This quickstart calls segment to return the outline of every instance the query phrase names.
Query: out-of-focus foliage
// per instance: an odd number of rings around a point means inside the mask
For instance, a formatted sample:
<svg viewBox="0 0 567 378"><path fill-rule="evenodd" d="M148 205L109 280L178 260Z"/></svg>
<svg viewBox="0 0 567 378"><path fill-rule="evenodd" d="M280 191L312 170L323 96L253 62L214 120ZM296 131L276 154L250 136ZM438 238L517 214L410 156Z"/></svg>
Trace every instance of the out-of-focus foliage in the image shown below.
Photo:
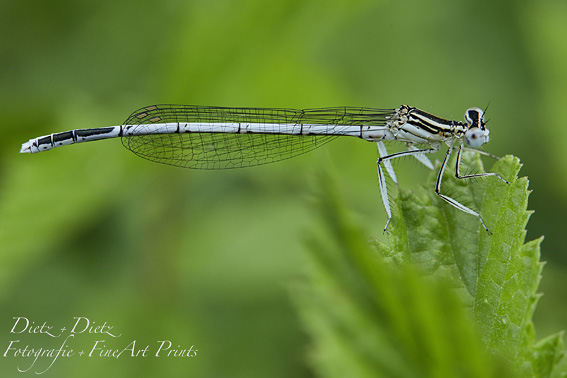
<svg viewBox="0 0 567 378"><path fill-rule="evenodd" d="M345 105L391 108L406 103L447 118L461 119L466 107L487 105L491 140L486 151L502 156L509 153L519 156L530 179L532 215L529 240L545 233L543 259L549 262L535 322L542 335L563 329L567 318L563 219L567 209L563 104L567 102L566 81L567 6L564 1L386 1L356 0L327 2L288 0L284 1L176 0L27 1L5 0L0 3L0 132L0 307L4 316L0 323L0 346L7 345L12 316L24 316L66 327L77 316L89 316L95 321L112 323L125 335L119 340L136 339L151 343L168 337L181 344L196 344L200 353L191 360L148 359L140 360L74 359L60 360L43 376L168 376L295 377L311 375L304 362L306 341L286 294L285 284L299 273L304 263L302 238L316 227L306 205L316 172L324 167L338 176L349 208L379 238L385 219L377 188L375 146L360 140L339 140L305 156L277 164L243 170L211 172L183 170L142 161L124 149L118 141L96 142L62 148L32 156L17 154L20 144L33 137L70 129L117 125L140 106L161 103L302 108ZM402 187L413 187L425 178L424 168L406 159L395 166ZM0 365L0 372L15 375L16 360L6 359ZM79 337L73 343L91 347L92 339ZM40 346L32 334L22 340Z"/></svg>

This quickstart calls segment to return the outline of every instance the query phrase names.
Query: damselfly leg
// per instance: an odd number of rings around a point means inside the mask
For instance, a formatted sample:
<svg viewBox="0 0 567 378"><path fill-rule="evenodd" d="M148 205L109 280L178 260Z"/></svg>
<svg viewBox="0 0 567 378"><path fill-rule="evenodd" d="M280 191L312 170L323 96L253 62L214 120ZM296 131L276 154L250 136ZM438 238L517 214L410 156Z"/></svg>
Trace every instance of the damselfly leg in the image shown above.
<svg viewBox="0 0 567 378"><path fill-rule="evenodd" d="M478 217L482 225L487 232L491 234L490 230L486 226L482 217L480 214L465 206L452 198L441 193L441 183L443 174L454 147L450 146L445 156L436 182L435 193L441 198L456 208L464 212ZM496 173L490 172L481 173L461 176L459 172L463 147L462 144L459 148L455 165L455 177L458 179L464 179L480 177L496 176L497 177L504 182L508 184L509 182ZM473 152L482 153L481 151L472 149Z"/></svg>
<svg viewBox="0 0 567 378"><path fill-rule="evenodd" d="M459 169L461 161L461 156L462 152L465 148L464 149L461 145L458 151L456 163L455 168L455 177L458 179L465 179L478 177L482 177L495 176L507 184L510 183L502 177L497 173L491 172L487 172L475 174L460 176ZM485 154L491 157L498 159L499 158L491 154L484 153L484 151L476 150L469 150L476 153Z"/></svg>
<svg viewBox="0 0 567 378"><path fill-rule="evenodd" d="M379 185L382 199L388 219L384 228L385 232L392 218L392 214L387 193L386 181L382 166L383 165L389 173L388 164L391 169L391 164L390 160L405 156L413 156L423 163L422 159L418 158L419 154L422 158L424 154L437 152L441 146L437 144L431 148L423 149L416 149L412 148L407 151L400 152L380 157L377 162ZM390 175L395 182L394 177L390 173ZM385 147L383 147L383 151L385 151ZM379 152L380 150L380 144L379 146ZM430 165L429 159L427 159Z"/></svg>
<svg viewBox="0 0 567 378"><path fill-rule="evenodd" d="M390 161L388 160L387 160L383 162L386 170L394 183L396 184L398 183L396 175L392 165ZM383 141L377 141L377 146L380 157L384 157L388 156L388 153Z"/></svg>
<svg viewBox="0 0 567 378"><path fill-rule="evenodd" d="M379 186L383 202L388 218L384 230L386 232L392 217L392 215L387 192L385 176L381 166L384 166L396 184L395 173L393 177L388 168L391 164L390 160L396 158L404 156L413 156L429 168L433 170L433 166L428 158L424 154L437 152L441 146L438 145L428 149L418 149L412 145L408 145L408 151L401 152L388 155L384 154L386 147L378 148L381 155L377 162L378 170ZM481 215L475 211L446 195L441 193L442 180L444 172L454 148L450 146L444 158L436 181L435 192L440 198L459 210L477 217L480 221L484 229L490 234L490 231L485 224ZM461 145L458 150L455 166L455 177L458 179L465 179L483 177L495 176L507 184L510 183L497 173L489 172L466 175L461 175L460 170L462 151L465 150L496 158L494 155L478 150L465 148Z"/></svg>

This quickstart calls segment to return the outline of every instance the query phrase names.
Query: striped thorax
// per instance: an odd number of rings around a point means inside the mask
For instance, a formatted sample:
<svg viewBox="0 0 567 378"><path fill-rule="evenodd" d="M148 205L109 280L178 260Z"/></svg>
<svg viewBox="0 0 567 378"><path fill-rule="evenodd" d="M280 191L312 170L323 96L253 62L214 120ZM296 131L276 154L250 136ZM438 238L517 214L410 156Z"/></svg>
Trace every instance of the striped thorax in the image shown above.
<svg viewBox="0 0 567 378"><path fill-rule="evenodd" d="M465 116L466 123L441 118L416 108L405 105L402 105L386 122L387 127L391 133L391 139L408 143L423 144L433 144L445 142L452 143L453 140L464 140L467 146L473 148L477 148L488 142L488 136L489 132L486 128L484 118L484 112L478 108L470 108L466 111ZM386 137L381 140L391 140Z"/></svg>

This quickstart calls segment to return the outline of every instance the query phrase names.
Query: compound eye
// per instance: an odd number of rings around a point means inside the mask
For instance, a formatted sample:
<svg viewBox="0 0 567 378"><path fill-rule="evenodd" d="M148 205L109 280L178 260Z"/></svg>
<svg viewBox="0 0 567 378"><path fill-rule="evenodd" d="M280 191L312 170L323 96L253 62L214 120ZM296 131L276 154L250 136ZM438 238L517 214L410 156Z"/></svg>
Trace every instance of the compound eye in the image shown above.
<svg viewBox="0 0 567 378"><path fill-rule="evenodd" d="M484 131L477 127L473 127L466 131L465 136L465 142L468 147L474 148L478 148L488 142L488 133Z"/></svg>

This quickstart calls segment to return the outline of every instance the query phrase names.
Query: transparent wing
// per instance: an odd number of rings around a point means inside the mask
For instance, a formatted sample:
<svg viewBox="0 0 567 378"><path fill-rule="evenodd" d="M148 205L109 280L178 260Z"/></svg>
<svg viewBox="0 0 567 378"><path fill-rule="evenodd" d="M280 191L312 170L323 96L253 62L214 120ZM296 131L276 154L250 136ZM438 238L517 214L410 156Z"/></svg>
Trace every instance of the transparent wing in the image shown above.
<svg viewBox="0 0 567 378"><path fill-rule="evenodd" d="M299 136L264 134L193 133L191 134L170 134L139 136L123 138L123 144L134 153L139 156L152 161L186 168L205 169L221 169L246 167L270 163L294 157L318 147L332 140L336 136Z"/></svg>
<svg viewBox="0 0 567 378"><path fill-rule="evenodd" d="M206 133L170 134L156 134L122 137L123 145L137 155L152 161L182 167L200 169L221 169L254 166L288 159L312 150L334 139L340 126L365 125L384 125L387 116L391 114L392 110L346 107L299 110L271 108L231 108L200 106L166 105L157 105L140 109L132 114L125 122L126 125L137 125L143 135L145 125L156 123L175 122L230 123L283 124L314 124L329 125L329 134L317 135L260 134Z"/></svg>

